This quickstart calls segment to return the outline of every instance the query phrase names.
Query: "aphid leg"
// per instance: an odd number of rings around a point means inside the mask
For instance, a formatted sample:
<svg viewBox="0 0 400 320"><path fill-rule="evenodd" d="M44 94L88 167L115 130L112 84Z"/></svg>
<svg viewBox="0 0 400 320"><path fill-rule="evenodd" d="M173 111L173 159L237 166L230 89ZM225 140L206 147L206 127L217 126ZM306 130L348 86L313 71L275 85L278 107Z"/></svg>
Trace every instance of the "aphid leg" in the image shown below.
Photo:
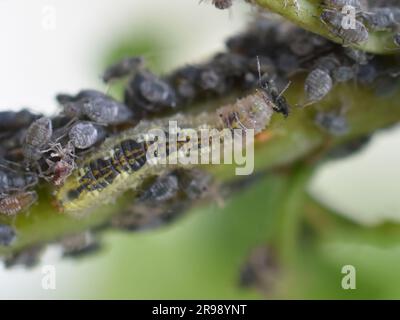
<svg viewBox="0 0 400 320"><path fill-rule="evenodd" d="M289 81L287 85L285 87L279 94L277 97L277 99L279 98L287 91L291 84L291 81Z"/></svg>

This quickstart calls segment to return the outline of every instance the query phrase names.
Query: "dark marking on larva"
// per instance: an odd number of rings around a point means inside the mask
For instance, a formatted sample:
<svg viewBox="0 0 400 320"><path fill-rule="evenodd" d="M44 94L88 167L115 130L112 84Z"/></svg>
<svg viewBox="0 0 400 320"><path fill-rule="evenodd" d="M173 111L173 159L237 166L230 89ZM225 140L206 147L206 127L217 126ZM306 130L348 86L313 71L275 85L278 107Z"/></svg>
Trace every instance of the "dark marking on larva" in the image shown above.
<svg viewBox="0 0 400 320"><path fill-rule="evenodd" d="M146 151L143 143L139 143L134 140L129 139L121 142L121 148L125 156L130 167L133 171L136 171L140 169L146 162Z"/></svg>
<svg viewBox="0 0 400 320"><path fill-rule="evenodd" d="M68 198L71 200L78 198L81 193L86 190L87 191L101 190L107 188L121 173L125 172L129 173L137 171L146 163L146 148L145 144L131 139L128 139L123 141L112 149L112 157L106 158L102 157L91 161L81 169L84 172L79 180L79 187L68 192Z"/></svg>

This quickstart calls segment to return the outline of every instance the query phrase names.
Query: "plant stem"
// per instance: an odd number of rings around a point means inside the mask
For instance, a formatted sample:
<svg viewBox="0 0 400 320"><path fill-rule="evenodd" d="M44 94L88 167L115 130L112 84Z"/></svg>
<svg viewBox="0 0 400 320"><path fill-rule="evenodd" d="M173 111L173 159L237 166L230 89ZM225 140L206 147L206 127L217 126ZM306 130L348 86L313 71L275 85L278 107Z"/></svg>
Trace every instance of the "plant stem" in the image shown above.
<svg viewBox="0 0 400 320"><path fill-rule="evenodd" d="M286 8L284 0L254 0L254 2L263 8L280 15L290 21L306 30L313 32L338 43L343 43L343 41L339 38L330 33L325 24L319 18L323 9L320 4L321 1L297 0L299 6L299 10L296 9L296 6L291 4L291 0L287 0L287 4ZM362 44L352 45L357 48L361 49L365 51L377 54L392 54L396 53L395 47L393 39L394 33L387 31L385 32L370 32L368 41Z"/></svg>

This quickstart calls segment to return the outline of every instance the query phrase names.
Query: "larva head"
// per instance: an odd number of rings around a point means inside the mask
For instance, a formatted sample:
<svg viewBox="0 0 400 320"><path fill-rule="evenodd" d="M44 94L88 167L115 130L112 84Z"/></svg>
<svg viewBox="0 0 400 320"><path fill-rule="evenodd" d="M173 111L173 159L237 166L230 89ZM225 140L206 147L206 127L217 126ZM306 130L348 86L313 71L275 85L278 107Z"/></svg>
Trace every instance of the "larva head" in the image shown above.
<svg viewBox="0 0 400 320"><path fill-rule="evenodd" d="M266 126L269 122L274 110L274 104L266 90L259 90L253 94L239 100L234 104L222 107L217 110L219 116L225 128L234 129L239 129L245 131L253 128L255 135L265 129Z"/></svg>

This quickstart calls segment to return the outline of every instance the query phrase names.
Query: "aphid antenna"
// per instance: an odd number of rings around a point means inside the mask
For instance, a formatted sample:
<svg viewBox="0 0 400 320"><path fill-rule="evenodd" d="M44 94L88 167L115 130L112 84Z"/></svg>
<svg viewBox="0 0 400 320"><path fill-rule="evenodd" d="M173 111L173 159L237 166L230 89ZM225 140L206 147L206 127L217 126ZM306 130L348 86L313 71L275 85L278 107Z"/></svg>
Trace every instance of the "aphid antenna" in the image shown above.
<svg viewBox="0 0 400 320"><path fill-rule="evenodd" d="M0 160L0 168L3 168L9 171L16 173L18 172L17 169L10 168L8 165L13 166L17 168L22 169L22 168L21 164L15 162L2 158Z"/></svg>
<svg viewBox="0 0 400 320"><path fill-rule="evenodd" d="M288 83L279 94L277 97L277 99L281 97L289 88L291 84L291 81L288 82Z"/></svg>
<svg viewBox="0 0 400 320"><path fill-rule="evenodd" d="M309 101L303 104L296 104L296 108L297 107L303 108L314 104L318 101Z"/></svg>
<svg viewBox="0 0 400 320"><path fill-rule="evenodd" d="M62 139L67 136L68 132L68 131L73 124L80 119L77 118L79 117L73 117L62 129L64 132L58 137L53 141L56 143L57 143Z"/></svg>
<svg viewBox="0 0 400 320"><path fill-rule="evenodd" d="M256 56L257 66L258 76L259 80L259 84L260 88L263 88L262 80L261 71L261 65L260 60L258 55Z"/></svg>

